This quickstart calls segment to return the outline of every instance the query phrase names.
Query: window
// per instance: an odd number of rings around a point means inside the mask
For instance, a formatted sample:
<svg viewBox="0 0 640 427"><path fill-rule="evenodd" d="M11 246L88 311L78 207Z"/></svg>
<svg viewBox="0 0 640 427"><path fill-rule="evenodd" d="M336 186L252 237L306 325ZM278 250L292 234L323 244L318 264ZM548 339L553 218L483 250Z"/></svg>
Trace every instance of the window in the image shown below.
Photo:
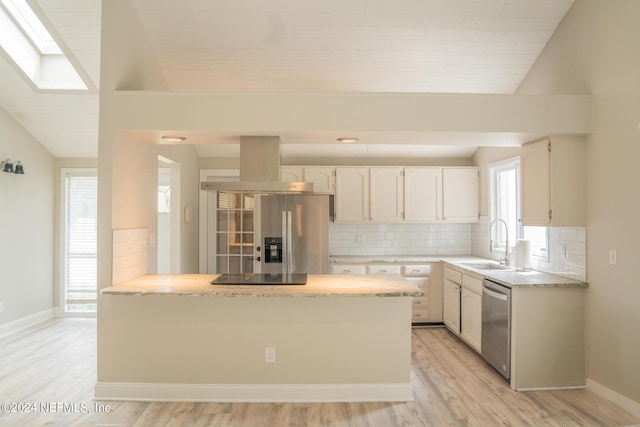
<svg viewBox="0 0 640 427"><path fill-rule="evenodd" d="M96 293L97 285L97 172L93 170L63 170L63 210L62 214L64 231L63 284L63 292L62 299L65 312L95 312L97 301Z"/></svg>
<svg viewBox="0 0 640 427"><path fill-rule="evenodd" d="M510 250L518 239L530 240L534 257L548 259L548 229L544 227L524 227L519 220L521 215L520 210L521 195L520 190L520 159L516 158L489 165L490 177L490 199L491 203L490 222L497 218L504 220L507 224ZM494 242L494 249L504 253L507 235L505 228L502 224L496 224L493 228L491 237Z"/></svg>

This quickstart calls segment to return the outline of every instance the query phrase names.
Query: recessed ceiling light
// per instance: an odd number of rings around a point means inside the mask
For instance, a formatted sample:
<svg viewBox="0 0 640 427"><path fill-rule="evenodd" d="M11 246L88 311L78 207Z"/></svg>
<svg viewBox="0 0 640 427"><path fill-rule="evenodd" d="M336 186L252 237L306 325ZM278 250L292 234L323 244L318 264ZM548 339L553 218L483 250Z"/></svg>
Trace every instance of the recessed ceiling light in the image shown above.
<svg viewBox="0 0 640 427"><path fill-rule="evenodd" d="M340 137L336 139L342 143L354 143L360 140L356 137Z"/></svg>
<svg viewBox="0 0 640 427"><path fill-rule="evenodd" d="M161 137L162 140L168 142L172 142L176 143L185 141L187 138L183 136L164 135L164 136Z"/></svg>

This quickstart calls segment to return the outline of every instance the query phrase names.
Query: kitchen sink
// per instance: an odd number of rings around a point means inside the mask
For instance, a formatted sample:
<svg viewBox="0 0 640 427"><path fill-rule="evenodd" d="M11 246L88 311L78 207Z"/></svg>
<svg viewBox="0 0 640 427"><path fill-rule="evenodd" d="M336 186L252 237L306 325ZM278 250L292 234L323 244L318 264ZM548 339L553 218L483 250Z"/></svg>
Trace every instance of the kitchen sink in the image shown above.
<svg viewBox="0 0 640 427"><path fill-rule="evenodd" d="M478 270L501 270L508 269L508 267L494 263L484 262L471 262L467 263L459 263L463 266L469 267Z"/></svg>

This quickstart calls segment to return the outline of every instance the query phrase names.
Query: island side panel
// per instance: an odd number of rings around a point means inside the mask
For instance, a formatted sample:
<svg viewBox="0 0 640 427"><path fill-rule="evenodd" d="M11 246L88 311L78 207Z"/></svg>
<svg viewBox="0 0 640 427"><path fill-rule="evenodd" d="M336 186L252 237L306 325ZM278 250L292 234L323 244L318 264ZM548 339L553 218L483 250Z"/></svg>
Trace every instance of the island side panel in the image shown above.
<svg viewBox="0 0 640 427"><path fill-rule="evenodd" d="M514 287L512 291L512 370L511 387L517 390L583 387L586 383L585 348L585 287Z"/></svg>
<svg viewBox="0 0 640 427"><path fill-rule="evenodd" d="M411 297L317 297L231 298L217 297L104 295L100 315L101 339L99 345L98 383L195 384L410 384L411 342ZM276 347L276 363L265 363L265 347Z"/></svg>

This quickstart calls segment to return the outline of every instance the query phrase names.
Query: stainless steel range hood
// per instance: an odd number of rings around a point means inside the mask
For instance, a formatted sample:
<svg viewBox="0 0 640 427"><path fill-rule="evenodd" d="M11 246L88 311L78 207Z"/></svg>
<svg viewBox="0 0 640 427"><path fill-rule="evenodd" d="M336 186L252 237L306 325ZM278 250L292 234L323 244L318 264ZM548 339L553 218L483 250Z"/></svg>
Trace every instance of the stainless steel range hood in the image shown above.
<svg viewBox="0 0 640 427"><path fill-rule="evenodd" d="M201 182L201 189L207 191L251 192L252 193L297 194L314 193L314 183L298 182L280 182L280 136L242 136L240 143L240 182Z"/></svg>

